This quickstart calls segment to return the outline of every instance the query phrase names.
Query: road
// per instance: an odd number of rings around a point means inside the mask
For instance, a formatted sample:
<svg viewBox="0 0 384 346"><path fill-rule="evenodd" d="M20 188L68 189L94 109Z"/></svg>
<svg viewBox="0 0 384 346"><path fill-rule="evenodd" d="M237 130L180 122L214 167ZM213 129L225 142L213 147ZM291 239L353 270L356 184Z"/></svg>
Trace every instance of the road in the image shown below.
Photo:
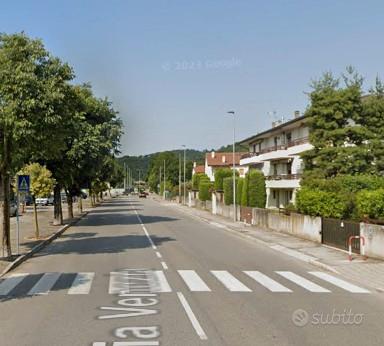
<svg viewBox="0 0 384 346"><path fill-rule="evenodd" d="M149 200L127 197L112 200L95 209L60 238L22 265L0 282L0 345L34 346L77 345L109 346L200 345L384 345L383 315L384 307L383 294L370 289L368 284L343 280L338 276L238 236L218 227L199 220L174 208Z"/></svg>

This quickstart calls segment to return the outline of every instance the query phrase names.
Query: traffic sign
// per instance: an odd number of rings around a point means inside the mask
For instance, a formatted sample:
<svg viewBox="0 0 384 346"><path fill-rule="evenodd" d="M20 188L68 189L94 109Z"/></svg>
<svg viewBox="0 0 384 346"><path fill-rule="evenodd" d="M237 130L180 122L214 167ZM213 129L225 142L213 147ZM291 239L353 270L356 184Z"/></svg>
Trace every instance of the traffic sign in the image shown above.
<svg viewBox="0 0 384 346"><path fill-rule="evenodd" d="M18 191L21 192L29 192L30 188L30 176L28 175L19 175L18 178Z"/></svg>

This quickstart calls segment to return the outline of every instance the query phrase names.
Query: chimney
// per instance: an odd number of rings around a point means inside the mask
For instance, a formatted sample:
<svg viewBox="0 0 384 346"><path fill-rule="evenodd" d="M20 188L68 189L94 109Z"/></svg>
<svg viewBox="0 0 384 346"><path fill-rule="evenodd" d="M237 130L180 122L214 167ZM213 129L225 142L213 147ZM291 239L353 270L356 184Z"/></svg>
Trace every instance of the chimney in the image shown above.
<svg viewBox="0 0 384 346"><path fill-rule="evenodd" d="M294 117L295 119L299 117L300 117L300 111L296 110L294 113Z"/></svg>
<svg viewBox="0 0 384 346"><path fill-rule="evenodd" d="M215 151L212 151L211 153L211 157L214 158L215 158Z"/></svg>
<svg viewBox="0 0 384 346"><path fill-rule="evenodd" d="M273 129L276 125L276 122L274 120L272 123L272 127Z"/></svg>
<svg viewBox="0 0 384 346"><path fill-rule="evenodd" d="M226 162L226 158L224 154L222 157L222 162L225 163Z"/></svg>

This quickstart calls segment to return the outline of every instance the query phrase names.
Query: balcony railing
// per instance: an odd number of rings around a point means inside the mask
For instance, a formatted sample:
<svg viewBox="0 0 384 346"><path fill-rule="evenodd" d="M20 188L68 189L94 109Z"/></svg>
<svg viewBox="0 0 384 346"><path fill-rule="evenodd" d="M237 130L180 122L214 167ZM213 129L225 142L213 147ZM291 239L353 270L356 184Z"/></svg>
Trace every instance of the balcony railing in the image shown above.
<svg viewBox="0 0 384 346"><path fill-rule="evenodd" d="M266 176L266 180L296 180L301 178L301 174L280 174L278 175L272 175Z"/></svg>
<svg viewBox="0 0 384 346"><path fill-rule="evenodd" d="M309 143L309 137L304 137L289 142L289 143L284 144L280 145L276 145L271 147L261 149L259 152L252 152L246 153L241 156L241 159L244 159L252 157L261 155L262 154L279 150L285 150L288 148L298 145Z"/></svg>

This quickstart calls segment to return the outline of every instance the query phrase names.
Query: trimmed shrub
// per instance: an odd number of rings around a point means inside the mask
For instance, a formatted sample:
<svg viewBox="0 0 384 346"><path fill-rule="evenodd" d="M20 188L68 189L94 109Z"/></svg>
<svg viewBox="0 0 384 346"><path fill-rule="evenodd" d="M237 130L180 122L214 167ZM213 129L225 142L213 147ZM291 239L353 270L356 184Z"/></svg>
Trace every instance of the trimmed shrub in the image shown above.
<svg viewBox="0 0 384 346"><path fill-rule="evenodd" d="M241 206L248 206L248 192L249 178L249 174L246 174L245 178L244 179L242 190L241 199Z"/></svg>
<svg viewBox="0 0 384 346"><path fill-rule="evenodd" d="M332 192L317 190L312 190L306 187L302 187L297 193L296 200L296 206L297 210L304 214L315 216L331 217L336 218L345 218L348 214L349 205L347 195L344 195L337 192Z"/></svg>
<svg viewBox="0 0 384 346"><path fill-rule="evenodd" d="M384 217L384 189L380 189L373 191L363 190L357 193L356 198L356 204L357 214L360 218L364 218L383 219Z"/></svg>
<svg viewBox="0 0 384 346"><path fill-rule="evenodd" d="M239 205L241 204L242 193L244 182L244 178L239 178L237 182L236 199L236 204Z"/></svg>
<svg viewBox="0 0 384 346"><path fill-rule="evenodd" d="M211 194L210 190L211 186L211 182L203 179L203 180L200 181L199 186L199 198L202 202L203 201L211 200Z"/></svg>
<svg viewBox="0 0 384 346"><path fill-rule="evenodd" d="M202 173L197 173L199 174L194 174L192 178L192 189L195 190L199 190L199 184L201 179L207 179L209 182L209 178L206 174Z"/></svg>
<svg viewBox="0 0 384 346"><path fill-rule="evenodd" d="M225 205L229 205L233 204L233 178L231 177L226 177L228 178L224 178L223 182L224 196L224 201ZM235 183L237 186L237 181L238 179L236 176Z"/></svg>
<svg viewBox="0 0 384 346"><path fill-rule="evenodd" d="M265 179L264 174L260 171L256 170L252 170L247 174L249 175L248 188L248 206L250 207L265 208L266 200L266 194Z"/></svg>
<svg viewBox="0 0 384 346"><path fill-rule="evenodd" d="M224 178L231 177L232 177L233 173L231 169L229 168L221 168L216 170L214 176L215 176L214 189L217 191L223 191L223 182Z"/></svg>

